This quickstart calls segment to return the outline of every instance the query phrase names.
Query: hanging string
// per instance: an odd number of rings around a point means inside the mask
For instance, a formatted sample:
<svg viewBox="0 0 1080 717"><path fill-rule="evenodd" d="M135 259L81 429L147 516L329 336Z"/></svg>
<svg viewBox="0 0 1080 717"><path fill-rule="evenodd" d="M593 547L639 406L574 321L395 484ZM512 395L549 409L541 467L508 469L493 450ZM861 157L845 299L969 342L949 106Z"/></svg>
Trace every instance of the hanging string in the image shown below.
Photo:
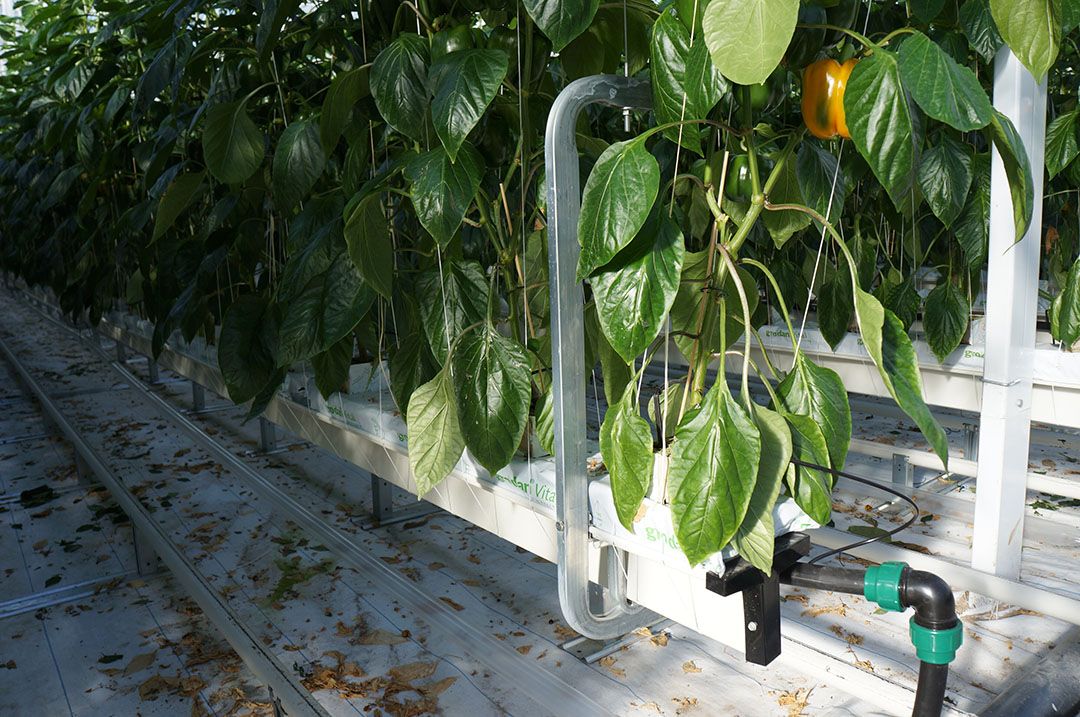
<svg viewBox="0 0 1080 717"><path fill-rule="evenodd" d="M799 334L796 343L796 349L800 351L809 310L809 305L814 293L826 236L826 228L823 223L807 298L800 326ZM838 154L825 217L826 222L830 221L833 204L836 192L836 188L840 171L840 164L845 143L841 142Z"/></svg>

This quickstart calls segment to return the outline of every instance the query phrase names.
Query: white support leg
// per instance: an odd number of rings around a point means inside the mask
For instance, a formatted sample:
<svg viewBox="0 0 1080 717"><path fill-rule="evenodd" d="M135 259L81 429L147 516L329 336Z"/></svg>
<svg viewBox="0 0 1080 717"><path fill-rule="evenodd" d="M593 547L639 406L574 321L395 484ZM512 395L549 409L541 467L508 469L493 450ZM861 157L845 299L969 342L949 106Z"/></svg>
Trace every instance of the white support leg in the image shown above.
<svg viewBox="0 0 1080 717"><path fill-rule="evenodd" d="M986 317L987 324L972 561L973 568L1015 580L1020 572L1029 449L1043 189L1046 93L1045 82L1040 85L1005 46L996 57L994 77L994 105L1015 124L1027 150L1034 177L1034 205L1031 226L1022 241L1014 245L1015 237L1012 202L1004 167L995 150L992 163L989 258Z"/></svg>

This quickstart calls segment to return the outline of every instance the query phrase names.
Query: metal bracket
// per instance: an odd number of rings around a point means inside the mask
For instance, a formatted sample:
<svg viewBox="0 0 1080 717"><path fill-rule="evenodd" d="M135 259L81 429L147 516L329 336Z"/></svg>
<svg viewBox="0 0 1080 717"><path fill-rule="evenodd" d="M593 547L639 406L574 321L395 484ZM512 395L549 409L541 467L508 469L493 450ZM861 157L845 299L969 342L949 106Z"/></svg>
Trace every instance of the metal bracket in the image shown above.
<svg viewBox="0 0 1080 717"><path fill-rule="evenodd" d="M206 410L206 400L205 389L202 385L195 381L191 381L192 395L192 413L200 413Z"/></svg>
<svg viewBox="0 0 1080 717"><path fill-rule="evenodd" d="M275 424L260 415L259 419L260 437L260 452L263 454L269 454L274 452L278 449Z"/></svg>
<svg viewBox="0 0 1080 717"><path fill-rule="evenodd" d="M393 484L371 473L372 514L362 522L361 527L366 530L418 520L440 511L441 509L424 501L419 501L416 507L404 509L395 509L393 505Z"/></svg>
<svg viewBox="0 0 1080 717"><path fill-rule="evenodd" d="M593 664L606 657L643 640L649 639L653 636L660 634L666 626L672 624L671 620L665 618L645 626L649 631L638 630L615 639L605 641L595 640L582 636L571 639L559 645L561 649L587 664Z"/></svg>
<svg viewBox="0 0 1080 717"><path fill-rule="evenodd" d="M894 484L898 484L910 488L914 487L914 467L906 454L894 453L892 459L892 480Z"/></svg>
<svg viewBox="0 0 1080 717"><path fill-rule="evenodd" d="M136 566L136 570L140 576L147 576L159 572L160 568L160 560L150 541L141 529L132 522L132 529Z"/></svg>
<svg viewBox="0 0 1080 717"><path fill-rule="evenodd" d="M743 594L745 648L746 661L757 665L768 665L781 653L779 576L808 554L810 549L810 538L805 533L791 532L776 538L772 573L767 575L739 556L725 561L725 571L722 576L710 571L706 576L706 588L710 591L725 597L739 593Z"/></svg>
<svg viewBox="0 0 1080 717"><path fill-rule="evenodd" d="M159 367L156 361L153 357L148 355L147 357L148 367L148 382L152 385L160 383L160 378Z"/></svg>

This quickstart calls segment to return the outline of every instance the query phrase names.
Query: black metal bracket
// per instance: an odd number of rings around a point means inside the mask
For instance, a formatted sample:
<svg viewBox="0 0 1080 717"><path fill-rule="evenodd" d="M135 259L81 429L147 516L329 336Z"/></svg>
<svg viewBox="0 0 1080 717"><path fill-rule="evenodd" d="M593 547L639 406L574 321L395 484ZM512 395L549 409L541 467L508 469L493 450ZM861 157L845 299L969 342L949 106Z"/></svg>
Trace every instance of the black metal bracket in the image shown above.
<svg viewBox="0 0 1080 717"><path fill-rule="evenodd" d="M709 571L706 576L706 589L725 597L741 592L743 596L745 647L745 655L748 662L760 665L768 665L781 653L779 575L788 570L803 557L809 554L810 540L806 533L792 532L776 537L774 552L773 571L767 575L741 557L737 556L725 561L725 572L721 575Z"/></svg>

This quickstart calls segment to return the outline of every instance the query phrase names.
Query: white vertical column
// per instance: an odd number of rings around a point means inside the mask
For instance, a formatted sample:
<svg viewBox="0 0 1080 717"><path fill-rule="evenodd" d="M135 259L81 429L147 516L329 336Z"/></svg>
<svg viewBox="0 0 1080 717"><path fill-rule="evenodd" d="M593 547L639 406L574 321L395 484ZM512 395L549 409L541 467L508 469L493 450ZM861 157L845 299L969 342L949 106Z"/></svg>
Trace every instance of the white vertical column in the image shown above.
<svg viewBox="0 0 1080 717"><path fill-rule="evenodd" d="M1032 169L1034 184L1034 203L1032 223L1023 240L1016 244L1012 203L1003 163L995 150L992 162L989 254L986 315L987 325L972 561L974 568L1015 580L1020 572L1029 449L1043 187L1046 95L1045 80L1039 85L1006 46L996 56L994 75L994 106L1014 123L1023 141Z"/></svg>

